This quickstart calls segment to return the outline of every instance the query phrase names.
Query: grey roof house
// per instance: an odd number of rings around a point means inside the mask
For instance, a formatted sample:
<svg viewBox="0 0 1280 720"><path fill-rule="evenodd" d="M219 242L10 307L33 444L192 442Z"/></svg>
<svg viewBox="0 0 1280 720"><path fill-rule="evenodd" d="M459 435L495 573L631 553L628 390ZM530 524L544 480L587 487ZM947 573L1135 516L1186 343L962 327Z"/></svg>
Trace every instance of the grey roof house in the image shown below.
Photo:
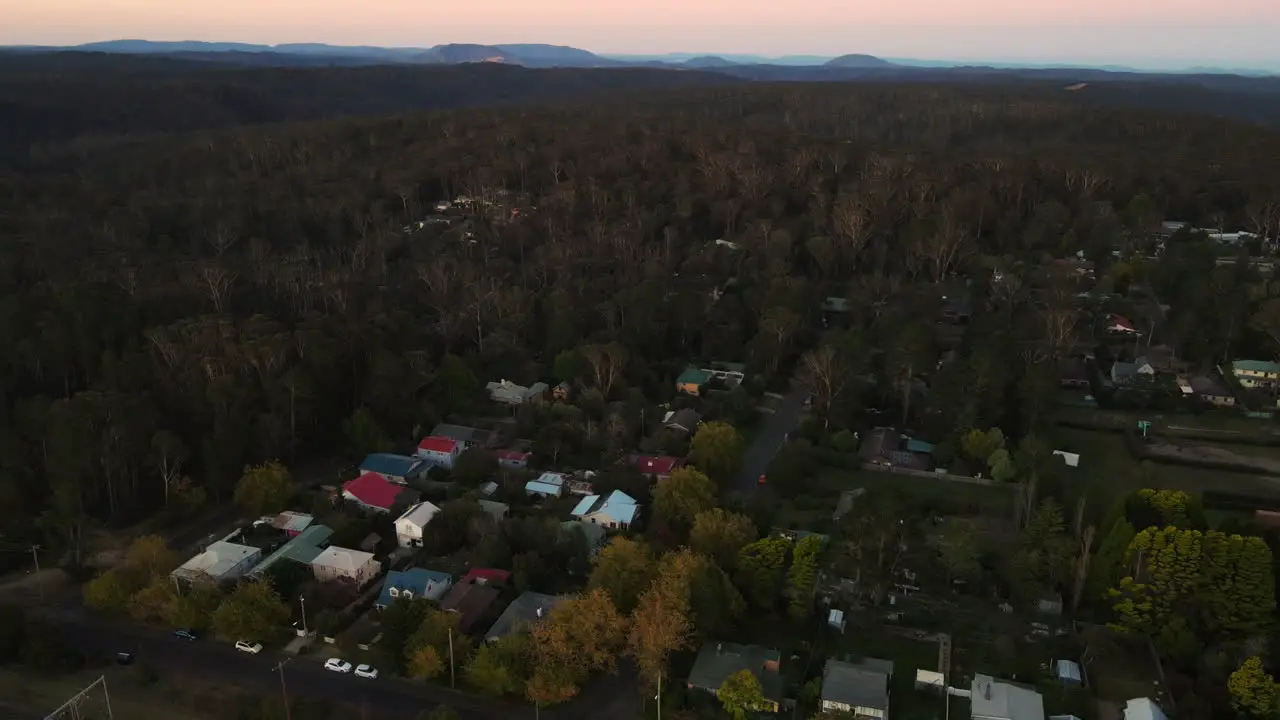
<svg viewBox="0 0 1280 720"><path fill-rule="evenodd" d="M526 591L516 598L503 612L485 634L485 641L493 642L522 628L532 626L548 615L554 607L564 600L564 596L555 596L530 591Z"/></svg>
<svg viewBox="0 0 1280 720"><path fill-rule="evenodd" d="M742 670L749 670L760 681L765 699L771 704L773 712L777 712L783 699L783 680L780 673L780 655L777 650L757 646L718 642L707 642L700 650L688 677L687 688L716 693L726 679Z"/></svg>
<svg viewBox="0 0 1280 720"><path fill-rule="evenodd" d="M546 383L538 382L528 387L521 386L504 379L497 382L489 382L486 387L492 400L511 405L522 405L528 402L533 401L543 396L550 389Z"/></svg>
<svg viewBox="0 0 1280 720"><path fill-rule="evenodd" d="M882 720L889 715L889 684L893 671L893 661L872 658L865 658L859 662L848 662L829 658L824 668L821 689L821 707L824 711L845 712L850 713L859 720Z"/></svg>

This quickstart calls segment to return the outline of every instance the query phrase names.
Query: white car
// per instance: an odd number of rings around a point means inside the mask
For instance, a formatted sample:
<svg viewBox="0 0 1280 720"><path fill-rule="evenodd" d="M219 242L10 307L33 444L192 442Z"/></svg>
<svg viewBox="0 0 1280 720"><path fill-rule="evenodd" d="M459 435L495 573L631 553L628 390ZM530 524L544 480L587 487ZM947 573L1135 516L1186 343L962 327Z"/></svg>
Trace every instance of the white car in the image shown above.
<svg viewBox="0 0 1280 720"><path fill-rule="evenodd" d="M350 663L338 658L330 658L325 663L324 667L328 670L341 673L348 673L352 671L352 666Z"/></svg>
<svg viewBox="0 0 1280 720"><path fill-rule="evenodd" d="M260 643L252 643L245 641L237 641L235 644L236 649L240 651L252 654L257 654L262 651L263 647Z"/></svg>
<svg viewBox="0 0 1280 720"><path fill-rule="evenodd" d="M378 670L370 665L366 664L362 664L355 668L354 674L359 677L363 678L374 679L378 678Z"/></svg>

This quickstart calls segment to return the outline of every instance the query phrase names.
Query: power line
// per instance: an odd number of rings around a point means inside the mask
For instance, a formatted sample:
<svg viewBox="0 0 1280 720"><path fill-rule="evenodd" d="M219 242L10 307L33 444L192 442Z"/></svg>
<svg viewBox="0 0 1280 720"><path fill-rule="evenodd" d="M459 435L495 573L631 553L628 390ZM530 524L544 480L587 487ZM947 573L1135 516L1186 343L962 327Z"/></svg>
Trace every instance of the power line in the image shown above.
<svg viewBox="0 0 1280 720"><path fill-rule="evenodd" d="M105 675L96 679L61 706L45 717L44 720L82 720L81 707L86 701L90 699L90 695L96 686L101 686L106 712L106 720L111 720L113 718Z"/></svg>

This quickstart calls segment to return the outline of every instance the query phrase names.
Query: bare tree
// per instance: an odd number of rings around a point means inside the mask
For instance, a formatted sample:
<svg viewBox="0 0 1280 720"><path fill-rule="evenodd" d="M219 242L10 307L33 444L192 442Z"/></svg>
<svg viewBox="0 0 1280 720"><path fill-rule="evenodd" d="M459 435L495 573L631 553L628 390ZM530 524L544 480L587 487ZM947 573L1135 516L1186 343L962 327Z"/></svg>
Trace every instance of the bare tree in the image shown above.
<svg viewBox="0 0 1280 720"><path fill-rule="evenodd" d="M824 346L804 354L801 367L802 380L814 397L814 401L820 411L823 421L824 428L828 426L830 419L830 411L836 399L845 388L849 378L848 365L840 354L831 346Z"/></svg>
<svg viewBox="0 0 1280 720"><path fill-rule="evenodd" d="M627 352L623 347L614 343L604 345L598 344L588 345L582 349L582 355L591 368L593 379L596 386L604 396L608 397L612 388L625 371L627 360Z"/></svg>
<svg viewBox="0 0 1280 720"><path fill-rule="evenodd" d="M216 312L223 312L226 298L237 276L219 265L215 264L201 266L197 272L198 277L204 286L207 296L213 304Z"/></svg>

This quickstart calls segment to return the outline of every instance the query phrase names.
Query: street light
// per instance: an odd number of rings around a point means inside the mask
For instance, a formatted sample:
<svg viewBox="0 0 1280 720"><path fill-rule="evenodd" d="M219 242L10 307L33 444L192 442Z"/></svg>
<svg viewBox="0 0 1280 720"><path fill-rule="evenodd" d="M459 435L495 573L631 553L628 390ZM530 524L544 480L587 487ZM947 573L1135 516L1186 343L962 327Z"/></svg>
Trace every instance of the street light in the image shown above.
<svg viewBox="0 0 1280 720"><path fill-rule="evenodd" d="M303 636L305 637L309 634L305 610L305 596L301 595L300 594L299 599L301 610L301 618L303 629Z"/></svg>

